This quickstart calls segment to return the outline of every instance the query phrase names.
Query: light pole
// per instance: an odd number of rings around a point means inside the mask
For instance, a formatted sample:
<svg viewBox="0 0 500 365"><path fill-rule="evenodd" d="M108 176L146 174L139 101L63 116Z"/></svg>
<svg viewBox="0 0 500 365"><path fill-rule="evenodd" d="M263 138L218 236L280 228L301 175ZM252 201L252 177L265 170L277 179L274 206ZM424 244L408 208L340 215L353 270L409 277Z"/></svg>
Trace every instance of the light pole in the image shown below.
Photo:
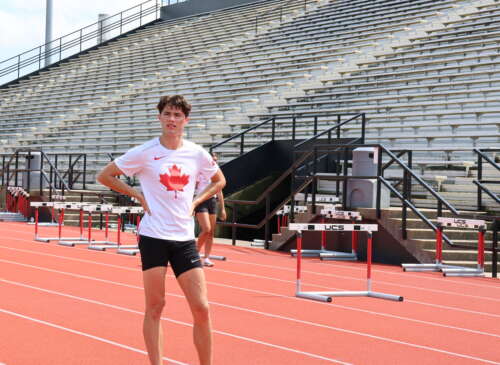
<svg viewBox="0 0 500 365"><path fill-rule="evenodd" d="M51 60L50 53L52 46L50 43L52 40L52 21L53 5L53 1L51 0L46 0L46 14L45 37L45 64L46 68L49 64L50 66Z"/></svg>

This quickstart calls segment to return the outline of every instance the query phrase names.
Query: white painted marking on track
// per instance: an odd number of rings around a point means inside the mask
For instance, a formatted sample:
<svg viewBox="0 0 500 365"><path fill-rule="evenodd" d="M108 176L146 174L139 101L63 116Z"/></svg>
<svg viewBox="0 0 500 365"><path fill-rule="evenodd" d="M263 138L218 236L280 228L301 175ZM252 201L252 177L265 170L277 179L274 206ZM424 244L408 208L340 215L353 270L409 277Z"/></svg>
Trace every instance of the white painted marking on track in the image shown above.
<svg viewBox="0 0 500 365"><path fill-rule="evenodd" d="M35 251L8 247L0 245L0 248L39 255L42 256L54 257L71 261L81 262L130 271L138 272L141 270L123 266L104 263L94 261L51 254ZM492 313L464 309L451 306L446 306L437 304L418 301L405 298L405 301L421 305L435 307L450 310L452 310L484 316L489 316L497 318L500 318L500 315ZM254 277L272 281L284 282L285 283L295 284L295 281L280 279L253 274L248 274L226 270L224 271L236 275L242 275ZM311 284L307 284L310 286L322 289L346 290L346 288L335 288L330 286L326 286ZM208 284L216 286L226 286L226 285L214 282L207 281ZM281 296L276 293L256 291L261 294ZM227 286L236 289L246 291L252 291L252 290L239 287ZM373 314L378 314L384 316L390 316L390 315L378 312L373 312ZM357 311L358 308L346 307L346 309ZM415 319L403 317L401 318L412 321ZM166 275L173 278L173 275L168 274ZM287 296L283 296L281 297L291 298ZM319 302L314 302L317 304L322 304ZM329 305L337 305L335 304L326 304ZM223 271L220 268L219 271Z"/></svg>
<svg viewBox="0 0 500 365"><path fill-rule="evenodd" d="M62 326L49 322L31 317L18 313L7 310L0 308L0 312L13 316L24 319L51 327L68 332L82 336L90 338L94 340L108 344L142 354L147 355L146 351L142 350L107 339L69 328ZM163 356L163 360L169 361L171 363L181 365L189 365L189 364L171 359Z"/></svg>
<svg viewBox="0 0 500 365"><path fill-rule="evenodd" d="M247 337L236 335L225 331L213 330L213 333L219 334L262 345L302 355L343 365L352 365L349 363L307 352L298 350L288 347L274 344L262 341ZM142 316L143 312L138 311L131 309L102 302L86 298L55 291L36 287L3 279L0 279L0 281L14 285L17 285L32 289L37 290L78 300L119 310L137 314ZM176 320L166 317L161 317L162 320L185 326L192 327L192 324ZM184 298L182 295L174 295L177 297ZM142 289L139 286L135 288ZM121 285L123 284L115 283Z"/></svg>
<svg viewBox="0 0 500 365"><path fill-rule="evenodd" d="M417 278L421 280L442 281L441 278L437 278L429 276L421 275L410 272L396 272L374 268L372 268L372 272L377 273L377 272L392 275ZM488 288L496 290L500 290L500 285L488 285L475 283L470 281L461 281L461 279L449 277L446 281L466 286L472 286ZM248 252L243 253L223 247L225 245L215 243L220 251L226 252L239 255L248 255ZM357 271L365 271L367 270L355 267L346 262L339 267ZM282 255L274 255L272 259L276 258L289 261L290 257L285 257ZM45 243L34 242L29 240L12 238L16 240L45 245L47 244ZM338 265L338 263L330 262L327 263L323 262L317 262L321 265ZM17 227L20 224L9 222L1 222L2 225L6 225L11 224ZM25 231L17 230L12 230L10 231L21 233L26 233ZM314 272L310 272L314 274L319 274ZM74 232L78 232L77 228ZM82 248L74 248L78 250Z"/></svg>
<svg viewBox="0 0 500 365"><path fill-rule="evenodd" d="M45 253L37 251L14 248L0 245L0 248L39 255L42 256L54 257L71 261L81 262L120 269L130 271L139 272L140 270L124 266L98 262L92 260L88 260L76 258ZM464 309L451 306L445 306L432 303L417 301L405 298L405 301L421 305L435 307L452 310L484 316L488 316L500 318L500 315L492 313ZM248 274L226 270L224 271L236 275L242 275L260 278L267 280L294 284L297 282L290 280L278 279L270 277L253 274ZM323 289L346 290L346 288L335 288L330 286L326 286L311 284L307 284L310 286ZM208 284L218 286L224 285L218 283L207 281ZM245 290L244 288L236 287L232 287L241 290ZM274 295L274 293L267 293L267 295ZM67 248L62 246L53 246L56 247ZM173 275L167 274L167 276L173 277ZM213 269L216 270L222 271L222 269ZM353 310L358 310L355 308L350 308ZM386 314L380 313L381 316ZM378 312L373 312L378 314Z"/></svg>
<svg viewBox="0 0 500 365"><path fill-rule="evenodd" d="M493 364L499 364L496 362L476 357L431 347L423 345L414 344L409 342L402 341L351 330L335 327L323 325L317 323L299 320L294 319L277 315L268 315L273 317L306 324L314 325L318 327L327 328L332 330L357 335L374 339L407 346L430 351L447 354L448 355L480 361ZM56 272L72 276L83 277L82 275L60 272L55 270L38 267L31 265L12 262L11 263L23 266L33 267L45 271ZM91 277L85 277L92 280L106 282L121 286L134 287L130 285ZM247 338L220 331L214 330L214 333L216 333L247 340ZM174 320L164 317L161 319L183 325L191 326L190 324ZM257 340L249 339L253 342L261 344L266 344ZM274 345L270 344L274 347L282 349L282 347L278 345ZM142 289L142 288L135 286L135 288ZM172 295L174 296L181 297L180 295ZM112 306L116 308L120 308L122 307ZM293 352L298 351L292 349ZM339 361L331 359L335 362ZM7 261L0 259L0 261ZM125 309L129 311L133 310ZM248 310L254 312L256 311L250 310Z"/></svg>

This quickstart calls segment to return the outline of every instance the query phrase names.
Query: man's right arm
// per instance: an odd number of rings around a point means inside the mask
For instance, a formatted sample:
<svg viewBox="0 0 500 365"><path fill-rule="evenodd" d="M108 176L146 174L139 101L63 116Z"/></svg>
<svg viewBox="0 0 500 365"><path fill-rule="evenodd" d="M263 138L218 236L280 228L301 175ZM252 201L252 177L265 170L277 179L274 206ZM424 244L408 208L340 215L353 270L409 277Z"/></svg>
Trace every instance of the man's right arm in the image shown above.
<svg viewBox="0 0 500 365"><path fill-rule="evenodd" d="M117 166L114 162L110 162L106 167L101 170L97 176L97 181L103 185L119 193L127 195L133 198L137 199L147 213L151 215L149 208L143 194L138 191L132 187L122 181L117 177L124 174Z"/></svg>

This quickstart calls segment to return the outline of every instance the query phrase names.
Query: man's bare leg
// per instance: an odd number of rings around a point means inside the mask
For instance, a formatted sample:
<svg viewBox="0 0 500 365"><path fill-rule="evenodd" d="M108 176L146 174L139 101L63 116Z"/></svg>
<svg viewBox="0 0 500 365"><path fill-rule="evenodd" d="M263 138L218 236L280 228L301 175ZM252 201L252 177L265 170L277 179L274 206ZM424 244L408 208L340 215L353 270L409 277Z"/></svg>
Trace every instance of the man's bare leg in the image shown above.
<svg viewBox="0 0 500 365"><path fill-rule="evenodd" d="M210 234L211 229L209 216L208 212L200 212L195 214L199 225L200 227L200 231L197 242L197 249L199 253L204 245L205 245L208 238Z"/></svg>
<svg viewBox="0 0 500 365"><path fill-rule="evenodd" d="M212 334L206 285L203 269L199 268L195 268L181 274L177 279L181 288L183 291L190 307L193 317L194 324L193 329L193 340L199 356L200 365L212 365Z"/></svg>
<svg viewBox="0 0 500 365"><path fill-rule="evenodd" d="M209 258L212 248L214 237L216 224L216 220L217 216L214 214L210 214L209 217L210 226L210 230L205 241L205 258Z"/></svg>
<svg viewBox="0 0 500 365"><path fill-rule="evenodd" d="M151 365L162 365L164 343L163 334L161 323L161 316L165 303L165 281L166 267L154 267L143 272L143 276L145 299L145 313L143 325L143 334Z"/></svg>

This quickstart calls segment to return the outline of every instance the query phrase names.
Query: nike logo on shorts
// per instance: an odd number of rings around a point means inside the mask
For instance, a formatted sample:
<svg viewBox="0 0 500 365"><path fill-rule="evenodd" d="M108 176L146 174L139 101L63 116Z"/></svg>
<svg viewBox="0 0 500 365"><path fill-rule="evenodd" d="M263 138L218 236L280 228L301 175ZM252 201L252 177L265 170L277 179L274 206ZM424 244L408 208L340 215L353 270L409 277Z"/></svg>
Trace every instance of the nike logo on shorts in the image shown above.
<svg viewBox="0 0 500 365"><path fill-rule="evenodd" d="M162 156L156 157L155 155L154 160L156 160L154 161L159 160L163 158L167 156Z"/></svg>
<svg viewBox="0 0 500 365"><path fill-rule="evenodd" d="M194 262L200 261L200 258L196 258L198 259L191 259L191 263L196 263Z"/></svg>

